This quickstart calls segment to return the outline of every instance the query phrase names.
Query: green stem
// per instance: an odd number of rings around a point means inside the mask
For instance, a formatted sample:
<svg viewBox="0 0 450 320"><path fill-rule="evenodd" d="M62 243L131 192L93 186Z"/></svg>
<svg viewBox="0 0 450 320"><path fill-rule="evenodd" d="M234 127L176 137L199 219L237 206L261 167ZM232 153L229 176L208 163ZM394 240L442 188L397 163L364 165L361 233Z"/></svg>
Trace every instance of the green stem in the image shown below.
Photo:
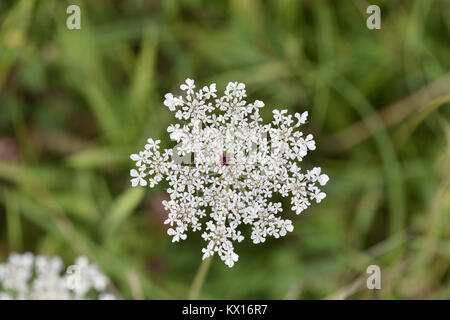
<svg viewBox="0 0 450 320"><path fill-rule="evenodd" d="M208 272L210 268L211 262L213 258L212 256L211 256L202 261L198 269L193 282L189 291L189 295L188 299L193 300L199 299L198 298L199 294Z"/></svg>

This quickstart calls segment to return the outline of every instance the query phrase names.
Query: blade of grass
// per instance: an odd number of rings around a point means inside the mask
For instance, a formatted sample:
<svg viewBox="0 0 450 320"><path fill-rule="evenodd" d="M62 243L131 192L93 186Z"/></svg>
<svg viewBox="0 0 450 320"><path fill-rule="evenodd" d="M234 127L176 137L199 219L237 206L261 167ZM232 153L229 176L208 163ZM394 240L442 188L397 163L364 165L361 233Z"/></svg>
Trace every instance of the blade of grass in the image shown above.
<svg viewBox="0 0 450 320"><path fill-rule="evenodd" d="M405 142L419 125L429 116L436 110L444 106L450 102L450 93L446 95L438 98L433 101L427 105L426 105L419 111L412 116L399 127L394 134L394 140L396 145L401 145L405 143Z"/></svg>
<svg viewBox="0 0 450 320"><path fill-rule="evenodd" d="M118 228L127 218L134 210L139 204L143 198L145 194L145 188L130 188L124 192L119 196L112 202L111 207L106 217L103 222L103 233L106 237L114 235Z"/></svg>
<svg viewBox="0 0 450 320"><path fill-rule="evenodd" d="M380 118L386 128L391 127L401 122L411 115L421 111L425 107L430 105L434 100L447 94L450 86L450 71L446 74L420 89L412 93L406 97L382 109L376 114L370 115L368 119L364 119L356 122L350 126L333 135L329 138L330 142L326 146L329 151L338 152L348 149L369 138L382 127L374 128L369 128L365 122L372 122L374 118Z"/></svg>
<svg viewBox="0 0 450 320"><path fill-rule="evenodd" d="M375 112L369 101L364 97L360 91L345 79L342 78L334 83L334 88L349 101L350 104L366 122L367 127L371 130L380 156L383 161L384 172L386 180L388 196L388 202L390 213L389 233L394 234L400 230L404 229L406 216L406 201L401 172L396 153L391 140L386 130L382 121L377 117Z"/></svg>
<svg viewBox="0 0 450 320"><path fill-rule="evenodd" d="M7 231L8 245L8 250L13 251L21 252L23 248L22 231L22 227L20 215L18 209L18 205L17 200L14 193L8 190L4 190L3 195L4 200L6 208Z"/></svg>
<svg viewBox="0 0 450 320"><path fill-rule="evenodd" d="M144 34L141 43L141 50L135 66L133 79L132 80L130 98L130 105L134 112L131 113L137 116L136 123L141 124L146 121L145 116L147 113L146 111L148 107L149 97L155 94L153 90L155 85L154 72L156 59L157 43L157 29L152 25L145 27Z"/></svg>

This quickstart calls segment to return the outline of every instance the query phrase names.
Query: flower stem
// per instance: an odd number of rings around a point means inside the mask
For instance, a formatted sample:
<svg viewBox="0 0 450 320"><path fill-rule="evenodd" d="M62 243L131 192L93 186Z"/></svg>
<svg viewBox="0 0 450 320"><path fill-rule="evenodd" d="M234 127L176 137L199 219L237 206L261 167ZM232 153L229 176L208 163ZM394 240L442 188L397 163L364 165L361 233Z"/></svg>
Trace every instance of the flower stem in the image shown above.
<svg viewBox="0 0 450 320"><path fill-rule="evenodd" d="M194 300L198 299L198 296L200 292L200 290L204 282L210 267L213 257L211 256L202 261L198 269L193 282L189 291L189 295L187 299Z"/></svg>

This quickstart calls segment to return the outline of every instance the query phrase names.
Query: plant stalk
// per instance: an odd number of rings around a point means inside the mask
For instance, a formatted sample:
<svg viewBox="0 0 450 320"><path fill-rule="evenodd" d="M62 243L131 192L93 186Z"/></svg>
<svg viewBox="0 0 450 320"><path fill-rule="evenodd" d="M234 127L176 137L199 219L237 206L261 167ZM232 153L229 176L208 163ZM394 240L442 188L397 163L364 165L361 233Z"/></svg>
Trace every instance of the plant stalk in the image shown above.
<svg viewBox="0 0 450 320"><path fill-rule="evenodd" d="M190 289L188 299L193 300L199 299L198 298L199 294L202 286L205 280L207 275L210 268L211 262L213 259L212 255L201 262L194 279Z"/></svg>

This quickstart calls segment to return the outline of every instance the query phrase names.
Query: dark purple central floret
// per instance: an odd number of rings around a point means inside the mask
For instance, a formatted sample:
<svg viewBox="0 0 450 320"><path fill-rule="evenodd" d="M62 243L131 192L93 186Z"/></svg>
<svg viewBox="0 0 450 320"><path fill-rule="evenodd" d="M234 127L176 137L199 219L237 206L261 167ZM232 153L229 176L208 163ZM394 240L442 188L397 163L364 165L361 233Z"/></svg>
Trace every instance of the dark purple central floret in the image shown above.
<svg viewBox="0 0 450 320"><path fill-rule="evenodd" d="M225 166L229 166L230 165L229 160L230 160L229 157L228 157L224 155L223 155L221 160L221 164Z"/></svg>

